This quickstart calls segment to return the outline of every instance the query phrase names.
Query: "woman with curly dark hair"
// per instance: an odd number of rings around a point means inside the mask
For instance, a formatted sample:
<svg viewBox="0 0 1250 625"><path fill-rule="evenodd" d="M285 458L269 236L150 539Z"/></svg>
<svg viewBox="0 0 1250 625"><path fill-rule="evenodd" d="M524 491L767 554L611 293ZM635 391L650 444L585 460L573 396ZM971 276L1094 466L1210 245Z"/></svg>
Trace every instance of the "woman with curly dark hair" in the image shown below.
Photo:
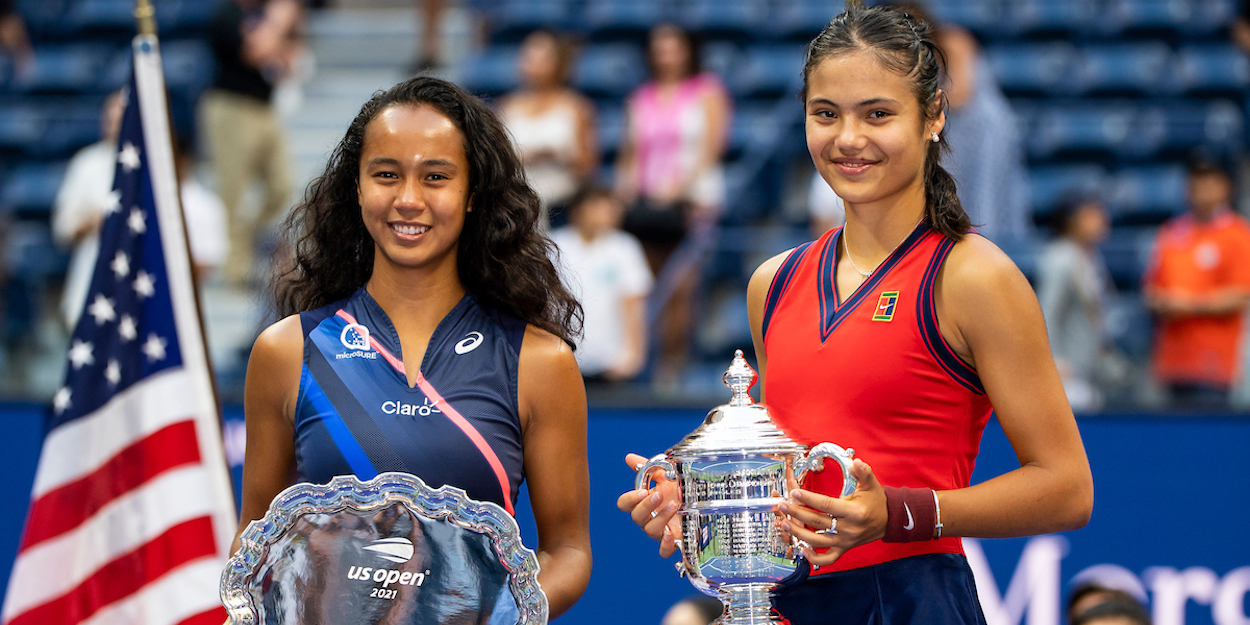
<svg viewBox="0 0 1250 625"><path fill-rule="evenodd" d="M290 483L290 475L303 482L323 483L342 473L366 479L386 470L413 473L433 487L455 485L477 500L491 501L512 512L521 481L526 478L538 531L539 578L554 617L569 608L584 591L590 572L585 393L570 344L580 326L581 308L561 283L548 255L553 245L537 226L540 200L524 181L520 161L500 121L483 103L446 81L418 76L374 96L360 111L319 177L287 221L295 256L273 285L278 309L285 317L259 335L249 363L245 392L248 445L244 468L241 527L264 514L272 498Z"/></svg>

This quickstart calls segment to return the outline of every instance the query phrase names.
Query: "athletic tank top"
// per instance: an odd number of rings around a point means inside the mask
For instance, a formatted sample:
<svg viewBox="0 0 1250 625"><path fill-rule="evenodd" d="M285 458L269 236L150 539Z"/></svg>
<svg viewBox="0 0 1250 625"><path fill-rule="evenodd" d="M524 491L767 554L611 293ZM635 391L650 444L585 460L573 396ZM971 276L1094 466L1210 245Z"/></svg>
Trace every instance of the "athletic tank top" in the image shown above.
<svg viewBox="0 0 1250 625"><path fill-rule="evenodd" d="M855 450L855 456L869 464L882 485L950 490L968 486L982 434L992 409L976 372L957 356L939 332L934 302L934 282L954 242L921 223L858 289L840 303L835 281L837 252L842 228L833 229L817 240L796 248L778 269L767 298L763 322L764 343L768 359L765 381L766 399L777 423L792 437L808 446L827 441ZM832 565L820 568L815 574L846 570L925 553L962 553L961 539L949 537L931 541L886 544L880 540L851 549ZM808 475L805 488L835 496L840 492L842 477L835 464L828 462L824 472Z"/></svg>
<svg viewBox="0 0 1250 625"><path fill-rule="evenodd" d="M353 474L364 480L386 471L410 472L435 488L448 484L463 489L472 499L497 503L511 513L523 478L522 435L517 402L517 365L526 323L483 308L468 294L438 324L425 353L416 386L408 387L397 332L381 306L362 287L347 299L300 315L305 337L303 366L294 423L296 468L299 481L324 484L336 475Z"/></svg>

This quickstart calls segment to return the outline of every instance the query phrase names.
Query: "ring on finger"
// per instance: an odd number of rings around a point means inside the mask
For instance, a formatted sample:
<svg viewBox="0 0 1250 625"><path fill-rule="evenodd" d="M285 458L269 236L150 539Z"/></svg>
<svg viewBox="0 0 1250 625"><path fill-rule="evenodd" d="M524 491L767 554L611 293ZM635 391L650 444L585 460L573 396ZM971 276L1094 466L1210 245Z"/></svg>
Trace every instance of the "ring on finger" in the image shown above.
<svg viewBox="0 0 1250 625"><path fill-rule="evenodd" d="M657 511L652 510L650 513L651 518L654 518L658 516L658 515Z"/></svg>

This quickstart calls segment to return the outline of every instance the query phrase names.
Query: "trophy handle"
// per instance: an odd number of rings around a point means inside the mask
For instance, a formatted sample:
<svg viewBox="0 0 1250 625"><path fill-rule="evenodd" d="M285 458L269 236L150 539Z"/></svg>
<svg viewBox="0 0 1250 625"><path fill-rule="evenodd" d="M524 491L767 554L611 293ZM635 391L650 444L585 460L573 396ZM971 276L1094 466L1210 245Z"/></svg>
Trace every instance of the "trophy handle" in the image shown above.
<svg viewBox="0 0 1250 625"><path fill-rule="evenodd" d="M845 497L854 492L857 487L857 482L851 474L850 470L853 459L854 450L849 448L845 449L833 443L825 442L813 447L805 457L799 459L795 464L795 479L801 483L808 471L819 472L823 470L825 458L836 461L842 469L843 475L843 488L840 497Z"/></svg>
<svg viewBox="0 0 1250 625"><path fill-rule="evenodd" d="M675 467L667 458L666 454L658 454L644 463L642 463L636 467L637 472L635 489L649 488L651 480L650 475L651 470L657 468L663 468L665 477L670 480L677 480L677 473Z"/></svg>

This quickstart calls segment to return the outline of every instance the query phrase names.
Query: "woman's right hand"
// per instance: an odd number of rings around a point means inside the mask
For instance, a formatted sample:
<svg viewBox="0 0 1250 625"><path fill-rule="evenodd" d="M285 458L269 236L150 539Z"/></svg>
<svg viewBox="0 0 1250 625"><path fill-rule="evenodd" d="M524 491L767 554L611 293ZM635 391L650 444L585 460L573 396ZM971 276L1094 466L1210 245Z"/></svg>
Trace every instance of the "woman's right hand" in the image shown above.
<svg viewBox="0 0 1250 625"><path fill-rule="evenodd" d="M660 542L659 554L666 559L676 551L677 541L681 539L680 518L677 514L680 503L680 496L677 483L664 477L663 472L653 473L656 484L653 488L627 491L620 496L617 503L619 509L630 514L633 521L645 531L647 535ZM638 454L626 454L626 463L636 471L648 459Z"/></svg>

